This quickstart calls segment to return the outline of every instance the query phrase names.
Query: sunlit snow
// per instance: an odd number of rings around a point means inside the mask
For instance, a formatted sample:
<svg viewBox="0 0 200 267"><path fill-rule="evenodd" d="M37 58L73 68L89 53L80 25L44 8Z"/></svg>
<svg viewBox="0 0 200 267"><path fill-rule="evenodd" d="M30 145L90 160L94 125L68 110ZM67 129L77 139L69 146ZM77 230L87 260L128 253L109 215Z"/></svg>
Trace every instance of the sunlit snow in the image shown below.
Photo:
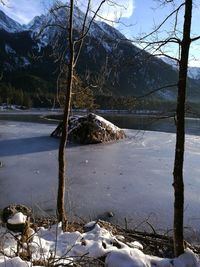
<svg viewBox="0 0 200 267"><path fill-rule="evenodd" d="M174 259L165 259L144 254L140 249L128 246L128 245L120 241L110 232L104 228L99 226L96 222L91 222L90 227L93 223L93 229L87 232L81 233L79 231L73 232L63 232L61 228L61 224L51 226L48 230L42 227L33 235L33 240L28 245L32 255L32 261L24 261L17 257L16 258L17 245L16 238L14 238L14 233L9 233L5 228L1 228L0 234L3 245L3 250L0 255L0 267L19 267L32 266L31 262L39 260L48 261L53 265L59 263L61 267L64 264L69 264L81 259L81 257L94 258L105 257L105 266L110 267L188 267L199 267L200 265L199 260L195 254L190 250L186 249L184 254ZM27 245L24 243L24 252Z"/></svg>
<svg viewBox="0 0 200 267"><path fill-rule="evenodd" d="M15 214L12 218L8 219L8 223L13 224L18 224L25 223L27 218L27 216L26 216L21 212L19 212Z"/></svg>

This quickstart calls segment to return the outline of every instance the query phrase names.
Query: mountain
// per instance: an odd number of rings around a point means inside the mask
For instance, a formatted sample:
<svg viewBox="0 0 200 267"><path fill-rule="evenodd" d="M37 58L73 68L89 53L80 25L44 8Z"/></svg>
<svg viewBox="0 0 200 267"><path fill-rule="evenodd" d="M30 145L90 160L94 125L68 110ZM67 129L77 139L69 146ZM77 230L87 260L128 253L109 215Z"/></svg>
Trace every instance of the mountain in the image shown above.
<svg viewBox="0 0 200 267"><path fill-rule="evenodd" d="M198 80L200 80L200 67L189 67L188 72L188 76L193 79Z"/></svg>
<svg viewBox="0 0 200 267"><path fill-rule="evenodd" d="M195 80L200 80L200 67L196 67L188 66L188 77ZM165 56L160 56L159 58L163 60L163 61L171 66L176 70L178 70L178 65L176 61L176 60L169 58Z"/></svg>
<svg viewBox="0 0 200 267"><path fill-rule="evenodd" d="M141 50L128 41L125 36L121 34L118 30L103 22L99 21L94 21L91 26L89 31L85 39L82 51L80 55L79 62L77 70L83 79L87 76L88 71L90 71L93 78L92 83L99 79L99 74L102 73L104 82L102 90L103 90L103 94L113 95L134 96L139 96L146 93L148 89L151 90L160 86L164 85L162 81L162 75L166 76L164 81L170 82L169 76L174 80L175 80L177 76L176 72L166 64L155 58L149 58L149 54ZM67 34L66 27L63 30L63 25L67 25L67 21L68 11L61 8L52 13L51 11L45 16L35 18L30 24L30 28L33 36L37 35L41 28L44 28L40 36L39 42L45 47L47 45L53 45L57 39L59 43L67 46L66 39ZM78 36L84 19L84 15L82 11L76 7L75 12L74 35ZM157 97L167 97L173 99L177 93L169 92L171 93L165 92L161 93L157 93ZM45 25L57 25L57 27L45 27ZM160 71L161 78L157 75ZM86 22L89 24L90 20Z"/></svg>
<svg viewBox="0 0 200 267"><path fill-rule="evenodd" d="M0 10L0 29L2 29L8 32L19 32L24 30L24 27L17 22L12 19L6 15L3 11Z"/></svg>
<svg viewBox="0 0 200 267"><path fill-rule="evenodd" d="M96 101L104 108L119 108L128 105L127 99L135 97L142 97L144 94L149 96L145 98L141 98L140 103L147 103L151 108L159 101L175 102L176 94L176 86L168 87L168 85L177 83L178 74L176 69L159 58L153 57L148 53L135 46L122 35L118 30L103 22L94 20L88 33L85 38L76 69L77 73L85 85L89 87L94 93ZM0 44L0 70L3 74L3 78L0 84L0 89L6 87L9 83L16 90L21 90L23 94L28 94L34 105L40 105L44 103L48 105L53 102L56 92L56 82L60 63L59 56L64 51L66 52L63 58L66 63L68 59L67 24L68 11L62 7L53 12L51 11L44 15L35 17L30 23L24 26L18 25L18 22L12 22L13 26L10 31L5 26L5 20L11 24L12 19L3 14L3 24L0 20L0 39L2 40ZM200 98L199 87L199 83L197 80L189 79L188 86L188 97L189 101L197 102ZM75 7L74 34L75 38L79 38L82 23L84 19L84 15L82 11ZM163 90L157 91L156 89L164 86ZM88 18L86 25L89 25L90 21ZM148 93L155 90L154 94Z"/></svg>

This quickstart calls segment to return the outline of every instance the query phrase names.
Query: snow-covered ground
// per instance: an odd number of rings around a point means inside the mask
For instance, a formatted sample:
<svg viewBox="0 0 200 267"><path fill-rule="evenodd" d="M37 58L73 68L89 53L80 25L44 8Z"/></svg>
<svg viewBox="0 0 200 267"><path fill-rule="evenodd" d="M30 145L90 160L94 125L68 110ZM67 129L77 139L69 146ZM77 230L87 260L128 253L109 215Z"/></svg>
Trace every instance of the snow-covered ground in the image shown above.
<svg viewBox="0 0 200 267"><path fill-rule="evenodd" d="M83 264L75 266L95 266L95 264L91 265L87 264L91 259L97 259L101 257L105 257L105 266L108 267L200 267L200 262L197 256L190 250L186 249L184 254L181 255L177 258L171 259L161 258L144 254L142 250L143 246L138 241L134 241L128 244L123 243L123 236L114 236L111 231L109 231L95 222L90 222L85 227L86 231L82 233L78 231L72 232L62 232L61 224L51 226L51 228L47 229L40 227L36 232L32 231L31 240L30 242L21 242L21 248L17 247L17 239L20 240L20 235L15 233L8 232L5 228L0 228L1 245L0 262L0 267L16 267L37 266L64 266L72 266L75 261ZM31 255L31 259L23 260L16 254L17 252L26 255Z"/></svg>
<svg viewBox="0 0 200 267"><path fill-rule="evenodd" d="M175 135L171 133L164 133L158 132L126 130L129 138L115 143L106 144L68 147L68 182L69 188L66 198L70 214L77 215L88 219L105 218L107 212L111 211L114 215L110 220L124 225L124 217L129 226L145 225L143 221L147 219L157 229L172 229L173 201L172 174L174 151ZM56 125L1 121L0 130L0 161L4 164L0 169L0 209L11 203L20 203L29 205L41 212L55 214L57 186L57 152L59 140L48 137ZM187 135L186 140L185 175L185 225L200 230L200 215L199 195L200 181L199 177L200 171L199 161L200 147L200 136ZM194 234L195 238L197 234L194 229Z"/></svg>

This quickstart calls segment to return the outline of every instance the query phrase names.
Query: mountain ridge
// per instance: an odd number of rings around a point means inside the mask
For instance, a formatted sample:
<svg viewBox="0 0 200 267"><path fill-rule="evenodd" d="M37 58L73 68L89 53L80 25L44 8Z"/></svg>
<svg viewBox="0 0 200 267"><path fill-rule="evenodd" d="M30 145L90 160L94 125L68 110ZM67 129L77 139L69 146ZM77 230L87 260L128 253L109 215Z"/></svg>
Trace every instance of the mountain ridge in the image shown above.
<svg viewBox="0 0 200 267"><path fill-rule="evenodd" d="M188 66L188 77L195 80L200 80L200 67L190 66ZM163 55L164 56L160 56L158 57L166 63L170 65L176 70L178 70L178 63L175 59L167 58L167 57Z"/></svg>
<svg viewBox="0 0 200 267"><path fill-rule="evenodd" d="M0 9L0 29L3 29L7 31L8 32L17 32L25 30L25 27L8 16Z"/></svg>
<svg viewBox="0 0 200 267"><path fill-rule="evenodd" d="M175 101L176 95L176 88L169 88L168 85L176 83L178 75L177 71L171 65L167 64L160 59L151 56L151 55L135 46L122 34L116 29L104 22L94 21L88 34L85 38L82 50L79 59L76 71L81 78L88 86L92 83L91 89L96 97L105 96L112 98L121 97L140 97L147 94L157 88L167 86L161 91L156 91L154 95L148 97L162 101ZM5 74L2 82L9 83L16 88L24 91L52 93L56 91L56 78L58 66L57 59L52 57L55 43L67 47L67 43L66 39L67 33L67 27L45 27L40 36L37 36L42 26L46 23L50 25L55 24L67 25L67 11L60 9L58 15L53 17L51 12L34 18L28 25L22 26L23 30L11 32L4 29L0 31L0 38L3 40L1 44L0 57L2 63L0 65L1 71ZM189 80L188 87L188 98L192 101L200 100L200 96L198 91L199 85L198 81ZM74 32L75 37L79 36L80 30L80 22L76 21ZM75 18L82 16L82 11L76 8L77 12ZM30 77L30 85L24 82L27 78ZM38 84L41 80L41 86ZM19 50L22 45L23 49ZM66 51L66 59L68 58Z"/></svg>

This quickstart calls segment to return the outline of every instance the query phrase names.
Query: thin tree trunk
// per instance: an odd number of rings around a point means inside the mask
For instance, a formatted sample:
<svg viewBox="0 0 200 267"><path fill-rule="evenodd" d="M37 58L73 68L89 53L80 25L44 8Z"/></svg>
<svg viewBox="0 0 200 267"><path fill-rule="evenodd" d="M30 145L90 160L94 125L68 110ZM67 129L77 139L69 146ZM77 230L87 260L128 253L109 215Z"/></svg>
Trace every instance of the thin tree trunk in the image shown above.
<svg viewBox="0 0 200 267"><path fill-rule="evenodd" d="M66 97L65 102L64 112L63 119L62 135L61 136L58 156L59 166L59 172L58 176L59 180L58 184L57 203L57 213L58 221L63 223L63 227L65 227L66 222L67 218L66 219L65 204L65 177L66 173L65 166L66 165L65 160L65 149L67 141L68 133L68 123L70 111L71 101L72 83L73 77L74 59L74 55L73 34L73 13L74 1L70 0L70 8L69 29L69 48L70 60L68 66L68 70L67 85L65 97Z"/></svg>
<svg viewBox="0 0 200 267"><path fill-rule="evenodd" d="M183 38L181 44L181 53L179 75L178 88L177 105L176 116L177 114L176 135L176 141L175 156L173 176L174 176L174 180L173 184L174 188L174 194L175 198L174 203L174 250L176 257L185 252L184 251L183 235L184 207L184 193L183 170L184 155L185 137L185 104L186 92L187 74L188 62L189 50L191 41L190 36L191 23L192 11L192 0L185 0L185 12L183 32Z"/></svg>

